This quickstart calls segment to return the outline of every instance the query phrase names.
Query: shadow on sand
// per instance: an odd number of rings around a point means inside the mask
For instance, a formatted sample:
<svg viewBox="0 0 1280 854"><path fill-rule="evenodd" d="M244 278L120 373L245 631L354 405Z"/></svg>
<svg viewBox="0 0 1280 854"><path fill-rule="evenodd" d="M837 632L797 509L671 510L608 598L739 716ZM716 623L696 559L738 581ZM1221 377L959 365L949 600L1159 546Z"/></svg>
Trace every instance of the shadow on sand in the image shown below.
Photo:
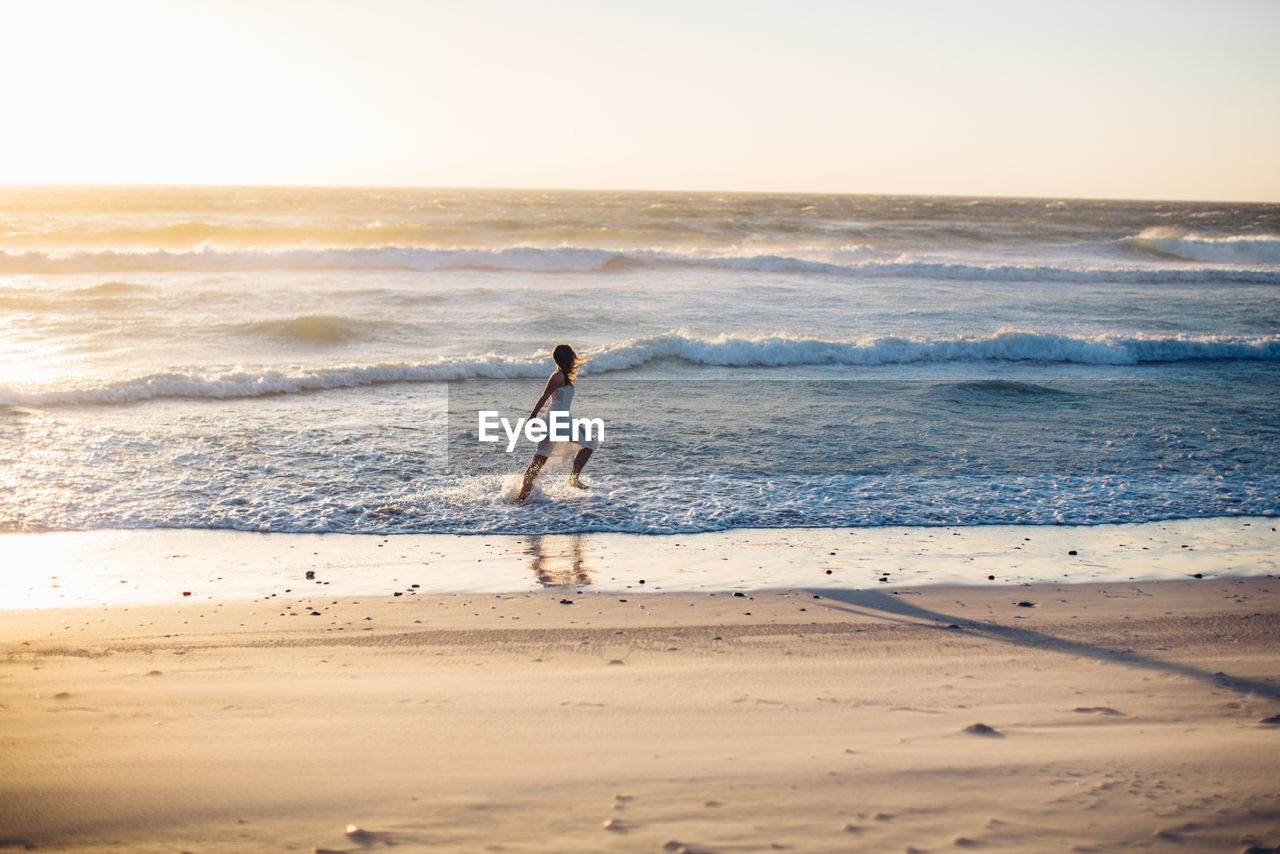
<svg viewBox="0 0 1280 854"><path fill-rule="evenodd" d="M875 619L919 625L933 625L940 631L959 632L1013 645L1054 652L1194 679L1219 687L1272 700L1280 700L1280 687L1272 683L1232 676L1222 672L1213 673L1190 665L1155 658L1128 650L1119 650L1059 637L1039 631L995 624L942 613L915 606L900 596L877 591L824 589L816 592L827 607Z"/></svg>

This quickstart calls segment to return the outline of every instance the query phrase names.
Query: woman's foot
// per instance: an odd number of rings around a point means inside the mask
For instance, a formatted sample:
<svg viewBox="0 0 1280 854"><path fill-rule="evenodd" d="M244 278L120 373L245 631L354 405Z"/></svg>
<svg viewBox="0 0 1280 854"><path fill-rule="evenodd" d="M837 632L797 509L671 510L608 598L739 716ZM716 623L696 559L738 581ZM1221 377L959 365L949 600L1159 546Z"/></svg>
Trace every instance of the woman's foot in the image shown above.
<svg viewBox="0 0 1280 854"><path fill-rule="evenodd" d="M514 501L515 504L523 504L529 496L532 490L534 481L539 474L547 459L545 456L535 455L532 461L524 473L520 491Z"/></svg>
<svg viewBox="0 0 1280 854"><path fill-rule="evenodd" d="M590 487L580 482L579 477L580 473L587 462L590 458L593 452L591 448L582 448L575 457L569 478L569 485L586 491Z"/></svg>

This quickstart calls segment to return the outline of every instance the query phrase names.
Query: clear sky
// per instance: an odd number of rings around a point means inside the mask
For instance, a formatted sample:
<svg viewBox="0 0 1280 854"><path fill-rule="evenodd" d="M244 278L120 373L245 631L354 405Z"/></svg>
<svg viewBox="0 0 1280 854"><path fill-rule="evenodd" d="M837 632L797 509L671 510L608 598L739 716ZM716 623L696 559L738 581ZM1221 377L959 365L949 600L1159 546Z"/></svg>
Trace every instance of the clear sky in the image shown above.
<svg viewBox="0 0 1280 854"><path fill-rule="evenodd" d="M1273 0L1066 0L1018 1L632 0L417 0L0 0L0 183L322 184L793 191L1280 201L1280 3Z"/></svg>

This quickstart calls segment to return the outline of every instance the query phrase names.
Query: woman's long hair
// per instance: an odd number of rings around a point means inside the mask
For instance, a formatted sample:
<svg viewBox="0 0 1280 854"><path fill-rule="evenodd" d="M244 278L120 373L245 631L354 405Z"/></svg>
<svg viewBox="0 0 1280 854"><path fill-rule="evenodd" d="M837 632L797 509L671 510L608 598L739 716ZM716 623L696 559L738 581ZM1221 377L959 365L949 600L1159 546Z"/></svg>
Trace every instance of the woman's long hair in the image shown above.
<svg viewBox="0 0 1280 854"><path fill-rule="evenodd" d="M553 349L552 357L554 362L564 374L568 384L572 385L577 373L578 369L584 360L580 359L569 344L560 344Z"/></svg>

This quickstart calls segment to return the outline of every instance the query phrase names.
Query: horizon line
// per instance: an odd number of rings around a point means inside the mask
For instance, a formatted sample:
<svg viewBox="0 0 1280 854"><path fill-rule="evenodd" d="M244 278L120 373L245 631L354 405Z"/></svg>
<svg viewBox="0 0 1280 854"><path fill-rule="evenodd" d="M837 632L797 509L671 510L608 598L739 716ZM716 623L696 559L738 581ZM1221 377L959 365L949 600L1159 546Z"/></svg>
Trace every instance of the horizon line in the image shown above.
<svg viewBox="0 0 1280 854"><path fill-rule="evenodd" d="M612 193L627 194L666 194L764 196L839 196L855 197L955 199L980 200L986 199L1036 201L1113 202L1278 205L1280 200L1271 201L1216 198L1097 196L932 193L910 192L865 192L798 190L732 190L629 188L470 185L323 183L173 183L157 182L135 183L106 182L96 183L74 182L0 183L0 191L11 190L66 189L76 190L99 189L210 190L287 190L422 190L468 192Z"/></svg>

